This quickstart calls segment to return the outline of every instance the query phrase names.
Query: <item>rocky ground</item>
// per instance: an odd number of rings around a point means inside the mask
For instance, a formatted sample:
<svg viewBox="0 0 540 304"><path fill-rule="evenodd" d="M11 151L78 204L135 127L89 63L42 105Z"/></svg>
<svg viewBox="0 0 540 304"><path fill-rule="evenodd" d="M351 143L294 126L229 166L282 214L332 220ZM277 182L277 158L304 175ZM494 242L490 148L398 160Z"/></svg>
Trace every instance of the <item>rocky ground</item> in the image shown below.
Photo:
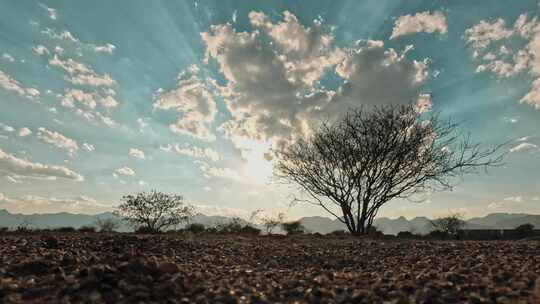
<svg viewBox="0 0 540 304"><path fill-rule="evenodd" d="M187 236L138 236L126 234L110 235L72 233L62 234L0 235L0 303L540 303L540 279L540 242L449 242L369 240L346 237L301 236L295 237Z"/></svg>

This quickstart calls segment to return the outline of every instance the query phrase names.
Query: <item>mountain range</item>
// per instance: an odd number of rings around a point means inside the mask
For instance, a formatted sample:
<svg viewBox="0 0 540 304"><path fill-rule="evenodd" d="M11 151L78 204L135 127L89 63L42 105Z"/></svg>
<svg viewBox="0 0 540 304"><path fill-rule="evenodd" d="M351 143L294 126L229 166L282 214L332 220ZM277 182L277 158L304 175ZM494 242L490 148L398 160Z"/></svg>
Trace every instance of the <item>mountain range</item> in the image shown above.
<svg viewBox="0 0 540 304"><path fill-rule="evenodd" d="M25 226L42 229L44 228L71 227L78 228L82 226L90 226L94 225L97 219L116 218L114 214L107 212L94 215L65 213L35 214L14 214L2 209L0 212L0 227L15 228L19 226ZM512 229L522 224L528 223L533 224L536 228L540 228L540 215L517 213L494 213L481 217L477 217L466 220L465 229ZM377 228L386 234L396 234L401 231L410 231L414 233L424 234L431 231L430 219L426 217L416 217L409 220L404 217L400 217L393 219L382 217L375 219L374 224ZM313 216L311 217L304 217L300 219L306 230L310 232L327 233L338 230L345 230L345 226L338 220L320 216ZM208 227L229 222L233 218L222 216L210 216L199 213L194 216L191 220L192 223L200 223ZM118 231L131 231L130 227L122 223Z"/></svg>

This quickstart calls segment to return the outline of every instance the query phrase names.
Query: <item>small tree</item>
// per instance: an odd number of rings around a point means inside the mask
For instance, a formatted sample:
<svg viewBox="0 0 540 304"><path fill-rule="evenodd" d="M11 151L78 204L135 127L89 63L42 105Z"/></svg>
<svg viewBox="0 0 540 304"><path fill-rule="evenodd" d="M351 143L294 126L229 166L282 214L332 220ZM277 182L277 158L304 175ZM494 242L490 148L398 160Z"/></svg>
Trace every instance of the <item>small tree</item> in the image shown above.
<svg viewBox="0 0 540 304"><path fill-rule="evenodd" d="M285 214L283 213L279 213L278 215L274 217L269 216L261 219L262 224L265 228L266 234L272 234L275 228L276 228L282 224L285 218Z"/></svg>
<svg viewBox="0 0 540 304"><path fill-rule="evenodd" d="M95 226L97 226L99 230L99 232L105 233L109 233L113 232L117 229L119 228L120 224L118 221L112 218L98 218L95 222Z"/></svg>
<svg viewBox="0 0 540 304"><path fill-rule="evenodd" d="M154 190L150 192L141 192L134 195L128 195L123 197L122 202L115 213L130 225L138 230L154 233L160 232L169 227L178 225L189 220L192 215L192 208L184 204L182 196L163 193Z"/></svg>
<svg viewBox="0 0 540 304"><path fill-rule="evenodd" d="M293 221L289 222L283 223L281 225L283 230L289 235L303 234L305 232L305 228L304 227L300 221Z"/></svg>
<svg viewBox="0 0 540 304"><path fill-rule="evenodd" d="M295 200L313 204L321 207L344 224L352 234L367 234L380 208L393 199L406 198L428 191L446 190L451 189L455 178L484 169L501 164L502 158L498 153L502 145L484 150L479 144L471 142L470 137L459 133L458 125L450 121L442 121L435 115L428 117L420 115L413 105L398 106L390 105L366 110L360 108L352 109L340 120L334 123L324 123L309 136L299 139L293 143L277 150L276 176L284 181L296 184L305 196Z"/></svg>
<svg viewBox="0 0 540 304"><path fill-rule="evenodd" d="M439 218L430 222L432 226L436 231L440 231L446 235L457 237L458 236L458 232L465 226L465 222L462 215L458 214L453 214L448 216Z"/></svg>
<svg viewBox="0 0 540 304"><path fill-rule="evenodd" d="M534 234L534 225L533 225L529 223L525 223L527 224L523 224L516 227L515 230L518 236L522 238L527 237L528 237Z"/></svg>

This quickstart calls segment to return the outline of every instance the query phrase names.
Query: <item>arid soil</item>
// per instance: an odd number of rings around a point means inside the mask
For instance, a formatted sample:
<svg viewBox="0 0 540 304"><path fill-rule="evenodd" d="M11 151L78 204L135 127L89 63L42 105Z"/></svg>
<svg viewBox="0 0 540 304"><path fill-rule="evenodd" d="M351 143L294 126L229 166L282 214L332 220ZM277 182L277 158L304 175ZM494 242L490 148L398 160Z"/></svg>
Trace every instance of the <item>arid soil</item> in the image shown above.
<svg viewBox="0 0 540 304"><path fill-rule="evenodd" d="M0 235L0 303L540 303L540 279L540 242L461 242L374 240L345 237L303 236L294 237L190 236L138 236L126 234L110 235L72 233L67 234Z"/></svg>

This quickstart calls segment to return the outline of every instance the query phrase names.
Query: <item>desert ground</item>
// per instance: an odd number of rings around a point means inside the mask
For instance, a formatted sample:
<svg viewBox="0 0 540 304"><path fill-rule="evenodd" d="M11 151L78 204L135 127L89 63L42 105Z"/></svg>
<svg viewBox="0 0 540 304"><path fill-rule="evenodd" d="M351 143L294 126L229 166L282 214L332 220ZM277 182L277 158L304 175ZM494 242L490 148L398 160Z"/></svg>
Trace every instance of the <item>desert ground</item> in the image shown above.
<svg viewBox="0 0 540 304"><path fill-rule="evenodd" d="M540 303L540 241L518 241L510 242L391 240L364 239L347 236L291 236L171 235L153 235L79 233L43 234L12 234L0 236L0 303L7 303Z"/></svg>

